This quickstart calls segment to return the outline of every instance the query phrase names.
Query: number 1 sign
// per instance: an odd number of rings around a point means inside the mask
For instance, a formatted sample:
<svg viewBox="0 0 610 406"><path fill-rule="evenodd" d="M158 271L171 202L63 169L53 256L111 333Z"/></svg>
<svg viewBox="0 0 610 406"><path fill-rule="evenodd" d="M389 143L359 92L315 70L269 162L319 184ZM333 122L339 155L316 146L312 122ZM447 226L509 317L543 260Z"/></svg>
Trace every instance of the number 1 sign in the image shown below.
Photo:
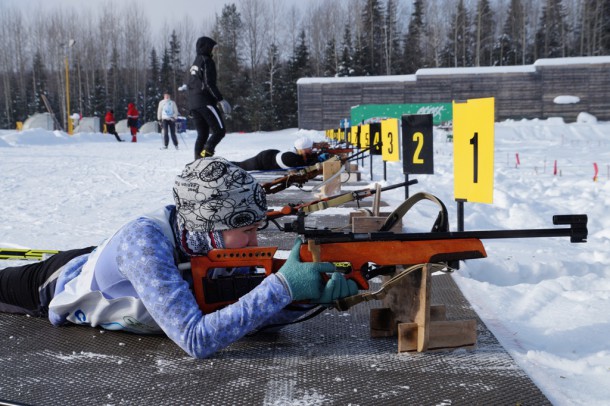
<svg viewBox="0 0 610 406"><path fill-rule="evenodd" d="M494 153L494 124L495 120L494 109L494 97L453 102L453 134L454 156L454 194L455 200L469 202L492 203L493 199Z"/></svg>

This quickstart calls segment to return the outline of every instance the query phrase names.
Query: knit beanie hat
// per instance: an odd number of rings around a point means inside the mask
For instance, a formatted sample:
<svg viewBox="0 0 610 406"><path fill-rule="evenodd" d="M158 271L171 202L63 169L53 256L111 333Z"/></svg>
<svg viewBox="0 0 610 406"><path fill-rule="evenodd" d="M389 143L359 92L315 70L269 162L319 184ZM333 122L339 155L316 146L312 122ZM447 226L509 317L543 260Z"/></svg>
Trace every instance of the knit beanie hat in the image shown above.
<svg viewBox="0 0 610 406"><path fill-rule="evenodd" d="M312 148L313 144L313 141L309 138L304 136L295 140L294 145L297 150L300 150Z"/></svg>
<svg viewBox="0 0 610 406"><path fill-rule="evenodd" d="M196 160L188 164L176 179L173 191L177 215L177 222L180 229L190 232L206 232L228 230L252 225L264 219L267 209L266 195L263 189L255 179L246 171L238 167L221 157L209 157Z"/></svg>

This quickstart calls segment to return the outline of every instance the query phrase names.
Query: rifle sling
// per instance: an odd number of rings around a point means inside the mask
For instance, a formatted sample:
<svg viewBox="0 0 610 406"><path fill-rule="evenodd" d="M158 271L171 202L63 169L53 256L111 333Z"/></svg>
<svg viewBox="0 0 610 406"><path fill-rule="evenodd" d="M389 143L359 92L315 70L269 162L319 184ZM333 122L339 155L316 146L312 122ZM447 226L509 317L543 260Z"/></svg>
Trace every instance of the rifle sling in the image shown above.
<svg viewBox="0 0 610 406"><path fill-rule="evenodd" d="M449 226L447 209L442 201L433 195L425 192L418 192L399 205L388 217L382 226L379 231L390 231L399 220L404 217L409 210L418 202L422 200L429 200L435 203L440 207L440 211L432 229L433 232L444 232L449 231Z"/></svg>

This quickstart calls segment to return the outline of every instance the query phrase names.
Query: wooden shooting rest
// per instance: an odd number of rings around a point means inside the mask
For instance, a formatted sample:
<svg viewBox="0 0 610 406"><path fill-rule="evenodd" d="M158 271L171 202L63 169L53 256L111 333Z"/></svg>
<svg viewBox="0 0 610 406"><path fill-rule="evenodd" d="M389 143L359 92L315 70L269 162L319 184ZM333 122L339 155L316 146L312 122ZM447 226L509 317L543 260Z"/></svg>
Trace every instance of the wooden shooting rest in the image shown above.
<svg viewBox="0 0 610 406"><path fill-rule="evenodd" d="M476 320L460 320L452 321L446 320L446 310L445 305L431 305L431 271L428 263L420 271L416 271L408 275L383 298L383 308L370 309L370 329L371 337L379 337L398 336L398 352L416 351L421 352L427 351L450 350L460 347L471 348L476 347L477 331ZM390 277L383 276L384 281Z"/></svg>
<svg viewBox="0 0 610 406"><path fill-rule="evenodd" d="M398 352L416 351L420 352L429 351L448 350L460 347L472 348L476 347L477 331L476 320L468 320L450 321L446 320L446 310L445 305L431 305L431 273L430 264L426 264L422 269L405 276L400 282L389 291L382 301L384 307L370 310L370 331L371 337L379 337L398 336ZM351 212L351 220L352 232L368 232L377 231L387 218L387 214L379 213L379 197L381 193L377 192L373 208L373 214L369 216L362 212ZM399 232L403 228L400 220L392 230ZM386 281L391 277L383 275L382 282Z"/></svg>

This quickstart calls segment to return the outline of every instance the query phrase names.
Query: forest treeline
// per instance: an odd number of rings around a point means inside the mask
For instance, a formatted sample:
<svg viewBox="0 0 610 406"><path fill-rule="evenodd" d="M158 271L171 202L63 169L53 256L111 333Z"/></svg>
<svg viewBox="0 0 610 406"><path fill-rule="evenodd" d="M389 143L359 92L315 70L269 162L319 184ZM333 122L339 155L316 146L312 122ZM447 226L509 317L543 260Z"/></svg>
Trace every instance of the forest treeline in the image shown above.
<svg viewBox="0 0 610 406"><path fill-rule="evenodd" d="M146 17L146 2L105 5L96 10L54 9L24 11L0 5L0 28L3 40L0 44L0 128L13 128L32 114L47 111L41 96L46 96L52 110L65 128L66 116L66 76L69 80L70 113L101 117L112 108L117 119L125 119L127 103L136 102L143 122L156 120L156 107L165 90L171 91L183 115L188 116L184 85L189 67L195 56L194 47L197 37L204 35L214 38L220 46L215 54L219 88L235 110L227 122L229 131L273 130L297 126L297 79L303 77L328 77L413 74L420 68L525 65L541 58L610 55L610 0L366 0L304 1L305 6L288 8L281 0L237 0L226 4L210 23L193 23L206 14L204 2L173 26L153 27Z"/></svg>

